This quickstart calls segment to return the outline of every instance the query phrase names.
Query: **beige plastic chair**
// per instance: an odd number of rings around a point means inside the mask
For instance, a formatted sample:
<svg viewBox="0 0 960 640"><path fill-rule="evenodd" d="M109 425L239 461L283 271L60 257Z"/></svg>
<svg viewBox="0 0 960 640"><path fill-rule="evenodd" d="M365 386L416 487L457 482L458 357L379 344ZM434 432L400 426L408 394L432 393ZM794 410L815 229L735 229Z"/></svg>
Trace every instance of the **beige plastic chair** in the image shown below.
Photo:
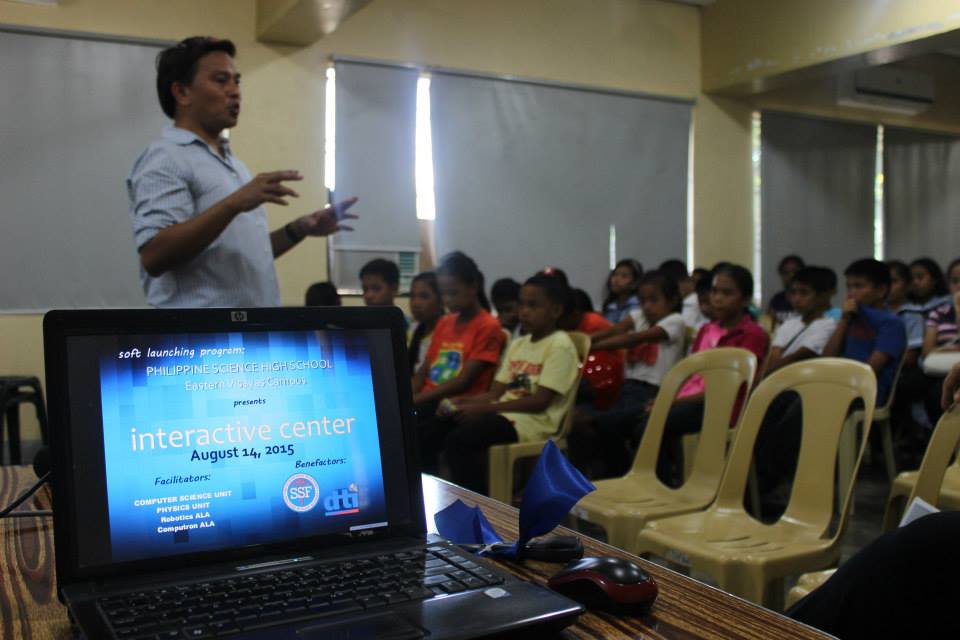
<svg viewBox="0 0 960 640"><path fill-rule="evenodd" d="M682 558L694 569L714 576L722 589L766 606L782 604L782 577L835 564L840 554L838 541L844 530L852 491L851 484L841 496L841 509L835 533L828 534L833 511L834 471L839 435L852 402L862 400L867 426L872 419L876 392L875 376L867 365L847 359L819 358L796 363L775 372L755 388L740 424L715 502L705 511L652 521L639 533L633 550L637 553L652 553L669 558ZM796 391L802 402L803 429L796 474L786 512L771 526L752 518L744 509L743 498L757 434L770 403L784 391ZM863 452L862 445L853 470L858 466Z"/></svg>
<svg viewBox="0 0 960 640"><path fill-rule="evenodd" d="M889 480L893 482L896 475L896 466L892 439L891 410L897 386L904 363L906 357L901 357L896 372L889 394L883 406L876 408L873 418L873 428L880 429L881 444L885 466ZM842 493L845 489L855 478L852 467L857 452L857 425L863 422L863 414L859 412L853 412L848 417L848 423L843 430L838 457L838 489Z"/></svg>
<svg viewBox="0 0 960 640"><path fill-rule="evenodd" d="M742 388L749 392L757 365L756 357L748 350L736 348L717 348L696 353L680 361L664 377L631 469L626 475L620 478L595 482L597 489L580 500L572 510L573 515L604 527L611 545L627 549L632 547L638 531L650 520L704 509L713 501L725 463L730 418L738 392ZM705 410L702 434L702 446L697 450L689 479L678 490L666 486L656 477L656 468L667 416L675 396L685 381L695 373L703 376L705 383Z"/></svg>
<svg viewBox="0 0 960 640"><path fill-rule="evenodd" d="M488 488L490 497L509 504L512 498L514 479L514 468L516 461L524 458L537 457L547 440L532 442L523 442L491 446L488 455ZM582 373L583 366L590 349L591 338L582 332L569 332L568 334L576 347L580 363L576 379L570 393L565 400L564 415L560 429L556 435L551 438L561 450L566 450L566 439L573 425L573 413L572 408Z"/></svg>
<svg viewBox="0 0 960 640"><path fill-rule="evenodd" d="M943 415L936 425L922 461L919 470L900 473L892 486L884 517L883 529L887 531L897 527L902 516L903 511L917 496L940 509L960 509L960 455L956 457L951 465L950 460L955 456L960 445L960 409L955 408Z"/></svg>
<svg viewBox="0 0 960 640"><path fill-rule="evenodd" d="M960 471L957 462L949 466L951 460L955 455L960 444L960 410L955 409L942 416L935 428L922 462L918 471L900 473L897 480L910 476L906 494L899 494L895 483L884 517L884 530L888 531L898 527L904 505L910 505L915 498L919 498L935 506L944 507L943 490L947 488L947 474L951 471ZM835 573L835 569L802 574L795 586L789 591L786 604L788 608L822 585ZM908 496L906 500L902 499L904 495ZM946 508L958 508L956 505ZM894 500L898 495L901 500ZM953 488L960 489L960 485Z"/></svg>

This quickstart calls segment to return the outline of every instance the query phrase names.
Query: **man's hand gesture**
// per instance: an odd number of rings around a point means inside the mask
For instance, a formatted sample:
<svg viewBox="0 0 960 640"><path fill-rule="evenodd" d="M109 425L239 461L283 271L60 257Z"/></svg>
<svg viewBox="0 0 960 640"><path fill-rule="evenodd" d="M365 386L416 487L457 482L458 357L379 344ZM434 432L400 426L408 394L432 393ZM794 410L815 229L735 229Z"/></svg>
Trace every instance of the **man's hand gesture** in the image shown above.
<svg viewBox="0 0 960 640"><path fill-rule="evenodd" d="M288 204L284 198L289 197L300 197L297 192L283 185L283 181L298 181L303 179L302 173L295 170L286 170L259 174L242 187L227 197L228 204L238 213L252 210L267 202L284 206Z"/></svg>
<svg viewBox="0 0 960 640"><path fill-rule="evenodd" d="M296 230L301 237L310 236L325 236L340 231L352 231L353 227L342 223L343 221L356 219L359 217L346 211L357 202L358 197L352 197L309 214L304 215L295 221Z"/></svg>

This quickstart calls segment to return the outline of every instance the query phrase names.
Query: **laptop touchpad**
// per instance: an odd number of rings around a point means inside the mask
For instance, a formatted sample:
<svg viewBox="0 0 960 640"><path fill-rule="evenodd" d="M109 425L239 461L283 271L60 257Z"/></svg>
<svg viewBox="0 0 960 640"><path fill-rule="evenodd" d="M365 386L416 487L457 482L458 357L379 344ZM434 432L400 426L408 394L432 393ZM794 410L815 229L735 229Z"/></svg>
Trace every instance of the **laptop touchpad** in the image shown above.
<svg viewBox="0 0 960 640"><path fill-rule="evenodd" d="M424 630L411 624L399 615L391 614L386 614L362 619L352 619L341 622L335 622L310 626L298 630L297 635L305 640L367 640L371 639L398 640L411 640L421 638L426 635Z"/></svg>

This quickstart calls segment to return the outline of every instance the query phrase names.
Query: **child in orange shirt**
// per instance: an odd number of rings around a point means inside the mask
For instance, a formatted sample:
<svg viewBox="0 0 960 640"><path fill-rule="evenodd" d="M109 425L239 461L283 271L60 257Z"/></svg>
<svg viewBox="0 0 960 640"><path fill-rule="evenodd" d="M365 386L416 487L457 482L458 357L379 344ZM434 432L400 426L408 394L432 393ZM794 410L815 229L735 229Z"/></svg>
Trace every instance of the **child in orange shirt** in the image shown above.
<svg viewBox="0 0 960 640"><path fill-rule="evenodd" d="M420 428L423 471L436 474L438 455L450 425L448 419L436 415L438 404L443 400L485 393L489 388L506 339L500 324L489 311L489 303L484 292L483 275L473 260L461 252L453 252L443 257L437 272L438 283L445 306L451 312L437 321L425 359L412 380L415 408Z"/></svg>

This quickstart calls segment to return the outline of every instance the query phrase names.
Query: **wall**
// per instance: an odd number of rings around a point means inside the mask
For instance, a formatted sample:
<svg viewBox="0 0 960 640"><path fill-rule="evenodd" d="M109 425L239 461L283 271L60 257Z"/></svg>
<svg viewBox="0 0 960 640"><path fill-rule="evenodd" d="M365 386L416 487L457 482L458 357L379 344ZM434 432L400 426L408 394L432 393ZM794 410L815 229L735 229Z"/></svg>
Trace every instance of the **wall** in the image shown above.
<svg viewBox="0 0 960 640"><path fill-rule="evenodd" d="M297 167L309 178L297 187L302 197L288 209L269 207L272 224L280 225L322 198L322 70L329 55L335 54L435 65L697 99L700 82L700 15L697 8L651 0L375 0L346 21L336 33L305 49L255 43L256 0L64 0L59 7L40 7L0 0L0 23L149 38L177 40L195 34L214 34L234 40L239 48L238 65L243 73L245 98L241 123L232 136L234 149L254 171ZM705 226L696 246L714 259L708 240L719 229L738 229L743 218L749 222L749 166L732 161L749 143L742 114L707 101L701 115L699 106L695 117L698 176L704 176L707 191L698 186L694 201L698 209L696 224ZM40 316L0 316L0 357L5 371L43 373ZM325 277L325 242L313 240L277 261L284 304L298 304L308 283ZM746 262L749 256L736 244L736 253L725 257ZM36 430L25 424L25 437L35 437ZM712 162L724 162L723 171L713 172Z"/></svg>
<svg viewBox="0 0 960 640"><path fill-rule="evenodd" d="M960 74L960 57L935 53L897 62L890 66L926 74L933 79L935 97L933 105L927 111L914 116L910 116L865 109L837 106L836 101L836 77L827 77L799 83L754 96L747 99L755 108L807 114L830 118L960 134L960 84L956 81Z"/></svg>
<svg viewBox="0 0 960 640"><path fill-rule="evenodd" d="M755 86L778 75L941 34L960 28L960 3L955 0L721 0L704 9L702 41L703 55L703 90L749 91Z"/></svg>

